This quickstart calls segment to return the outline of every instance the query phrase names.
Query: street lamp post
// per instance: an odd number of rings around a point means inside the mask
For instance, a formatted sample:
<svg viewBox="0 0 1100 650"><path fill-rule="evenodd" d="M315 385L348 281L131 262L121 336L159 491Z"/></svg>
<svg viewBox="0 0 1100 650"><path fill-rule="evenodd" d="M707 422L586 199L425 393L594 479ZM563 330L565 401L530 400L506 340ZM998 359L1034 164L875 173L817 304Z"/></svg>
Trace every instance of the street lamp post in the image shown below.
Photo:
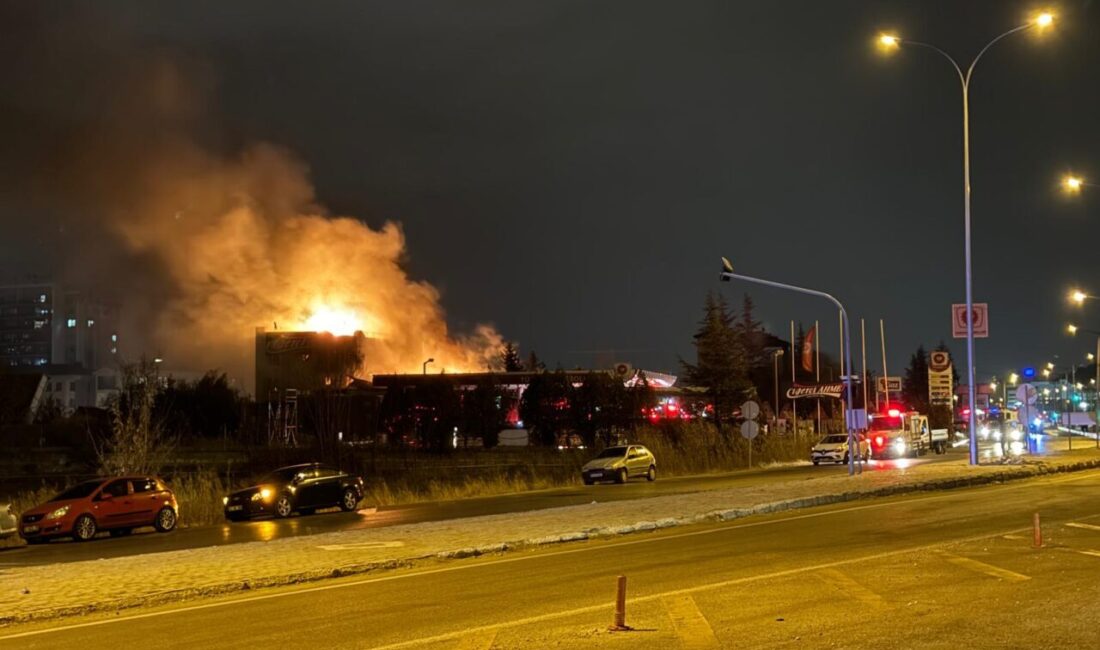
<svg viewBox="0 0 1100 650"><path fill-rule="evenodd" d="M1097 448L1100 449L1100 330L1079 327L1072 324L1067 326L1067 332L1074 336L1079 332L1085 332L1096 336L1096 352L1088 355L1089 360L1095 360L1095 376L1094 381L1097 388L1097 393L1094 406L1095 415L1094 428L1094 433ZM1083 303L1085 299L1093 297L1078 291L1074 293L1083 296L1078 303Z"/></svg>
<svg viewBox="0 0 1100 650"><path fill-rule="evenodd" d="M434 363L434 358L429 358L423 362L422 367L422 374L426 376L426 368L428 364Z"/></svg>
<svg viewBox="0 0 1100 650"><path fill-rule="evenodd" d="M1034 28L1047 28L1053 23L1053 14L1042 13L1026 23L1004 32L987 43L972 60L964 73L961 65L948 53L935 45L901 38L891 34L884 34L879 37L879 44L886 49L895 49L904 44L926 48L944 57L956 71L961 82L963 122L964 220L965 266L966 330L968 368L967 379L970 410L969 418L970 440L969 460L971 465L978 464L974 341L971 242L971 204L969 88L975 66L987 50L1006 37Z"/></svg>
<svg viewBox="0 0 1100 650"><path fill-rule="evenodd" d="M855 456L860 456L861 460L859 467L862 473L862 457L859 452L851 417L852 402L851 371L851 353L849 323L847 313L843 305L834 297L827 293L816 290L739 274L733 272L733 266L727 258L722 257L723 268L720 274L720 281L735 279L793 291L827 299L839 308L844 339L844 350L840 360L841 366L841 378L846 388L846 401L844 405L845 423L848 435L848 475L853 475L856 470Z"/></svg>
<svg viewBox="0 0 1100 650"><path fill-rule="evenodd" d="M774 384L773 421L774 430L778 432L779 398L779 375L778 358L784 354L783 347L778 347L771 350L773 357L773 380Z"/></svg>

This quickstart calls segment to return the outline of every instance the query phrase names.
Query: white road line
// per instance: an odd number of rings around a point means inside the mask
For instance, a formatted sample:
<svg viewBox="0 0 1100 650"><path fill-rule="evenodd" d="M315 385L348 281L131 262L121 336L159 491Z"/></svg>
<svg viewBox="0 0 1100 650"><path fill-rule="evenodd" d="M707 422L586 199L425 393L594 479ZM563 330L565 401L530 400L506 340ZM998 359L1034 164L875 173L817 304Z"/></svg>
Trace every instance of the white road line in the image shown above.
<svg viewBox="0 0 1100 650"><path fill-rule="evenodd" d="M829 568L815 575L820 579L837 588L843 593L850 596L871 607L884 608L888 606L882 597L864 586L845 573L835 568Z"/></svg>
<svg viewBox="0 0 1100 650"><path fill-rule="evenodd" d="M1100 526L1091 524L1087 524L1078 522L1068 522L1064 526L1089 530L1093 530L1100 531Z"/></svg>
<svg viewBox="0 0 1100 650"><path fill-rule="evenodd" d="M1074 549L1074 552L1085 555L1096 557L1100 557L1100 551L1094 550L1080 550Z"/></svg>
<svg viewBox="0 0 1100 650"><path fill-rule="evenodd" d="M856 506L762 521L742 523L696 531L616 542L595 546L578 548L470 563L339 583L247 597L99 620L0 636L0 641L145 619L319 592L483 567L634 545L660 542L666 540L722 533L737 529L750 528L866 510L953 498L961 493L953 491L945 494ZM828 567L845 565L866 560L890 557L903 553L933 549L958 543L983 540L1014 533L1031 531L1031 526L1017 529L945 542L805 568L741 579L745 581L785 576L809 570L820 570ZM1061 483L1082 480L1092 476L1074 476L1049 479L1046 483ZM996 491L1019 489L1020 484L992 486L988 488ZM535 622L571 613L567 612L528 619ZM689 593L713 587L705 585L672 593ZM475 630L443 635L439 639L452 639ZM607 606L601 605L574 611L580 612L593 611ZM496 629L513 625L509 623L485 627L485 629ZM1077 519L1086 519L1100 517L1098 513Z"/></svg>
<svg viewBox="0 0 1100 650"><path fill-rule="evenodd" d="M994 577L1014 582L1020 582L1030 580L1030 576L1024 575L973 559L960 556L943 551L941 553L947 561L957 566Z"/></svg>
<svg viewBox="0 0 1100 650"><path fill-rule="evenodd" d="M682 595L662 599L677 634L681 642L681 647L685 650L709 650L721 648L708 621L699 609L693 597L689 595Z"/></svg>
<svg viewBox="0 0 1100 650"><path fill-rule="evenodd" d="M495 642L499 630L486 630L481 632L472 633L461 638L455 650L490 650Z"/></svg>

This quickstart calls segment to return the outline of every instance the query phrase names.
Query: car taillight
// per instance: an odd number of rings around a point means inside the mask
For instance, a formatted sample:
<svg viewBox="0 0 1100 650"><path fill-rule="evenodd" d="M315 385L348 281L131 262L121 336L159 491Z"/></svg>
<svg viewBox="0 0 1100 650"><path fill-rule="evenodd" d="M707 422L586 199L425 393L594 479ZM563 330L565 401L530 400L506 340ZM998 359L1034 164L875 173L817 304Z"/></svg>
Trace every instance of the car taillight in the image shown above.
<svg viewBox="0 0 1100 650"><path fill-rule="evenodd" d="M874 440L875 441L875 445L880 447L884 445L884 440L883 436L879 435L881 436L876 436Z"/></svg>

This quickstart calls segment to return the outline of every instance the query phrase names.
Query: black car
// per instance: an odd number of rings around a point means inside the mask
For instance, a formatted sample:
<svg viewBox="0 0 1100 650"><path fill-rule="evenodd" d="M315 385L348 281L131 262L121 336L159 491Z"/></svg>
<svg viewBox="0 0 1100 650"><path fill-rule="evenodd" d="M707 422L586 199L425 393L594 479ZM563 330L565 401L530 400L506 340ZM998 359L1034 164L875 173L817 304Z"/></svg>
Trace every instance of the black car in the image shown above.
<svg viewBox="0 0 1100 650"><path fill-rule="evenodd" d="M355 510L364 493L364 484L362 478L349 475L333 467L315 463L280 468L265 476L257 485L234 492L223 499L225 516L229 521L238 521L253 517L269 515L281 518L287 517L296 511L302 514L309 514L318 509L338 506L345 511Z"/></svg>

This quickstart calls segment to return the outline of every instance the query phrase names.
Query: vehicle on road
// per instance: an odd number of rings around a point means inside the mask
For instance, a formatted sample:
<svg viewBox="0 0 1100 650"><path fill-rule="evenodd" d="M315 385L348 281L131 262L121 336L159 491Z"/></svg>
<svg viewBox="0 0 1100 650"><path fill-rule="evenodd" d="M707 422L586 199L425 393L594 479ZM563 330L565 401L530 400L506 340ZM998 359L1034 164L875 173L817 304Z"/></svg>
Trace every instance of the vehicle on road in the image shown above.
<svg viewBox="0 0 1100 650"><path fill-rule="evenodd" d="M654 456L647 448L641 445L623 445L606 448L597 456L582 467L582 479L585 485L590 485L596 482L605 481L613 481L619 483L624 483L631 478L644 476L648 481L654 481L656 477L656 462Z"/></svg>
<svg viewBox="0 0 1100 650"><path fill-rule="evenodd" d="M0 540L13 535L18 531L18 517L9 501L0 501Z"/></svg>
<svg viewBox="0 0 1100 650"><path fill-rule="evenodd" d="M311 463L280 468L267 475L255 485L232 493L223 498L224 512L227 521L237 521L260 516L288 517L293 513L310 514L319 509L338 507L345 511L355 510L364 495L364 483L362 478L350 475L330 466L316 463Z"/></svg>
<svg viewBox="0 0 1100 650"><path fill-rule="evenodd" d="M913 458L921 456L931 450L938 454L946 453L949 433L946 429L931 430L926 416L914 411L906 412L893 407L885 412L870 415L869 433L871 438L871 458L880 459Z"/></svg>
<svg viewBox="0 0 1100 650"><path fill-rule="evenodd" d="M811 462L816 465L822 462L848 463L849 459L848 450L848 434L831 434L826 436L811 449ZM858 434L858 457L865 461L869 460L871 452L870 443L864 435Z"/></svg>
<svg viewBox="0 0 1100 650"><path fill-rule="evenodd" d="M31 544L43 542L53 538L70 537L77 541L90 541L101 531L107 531L113 536L123 536L140 527L152 526L159 532L169 532L177 526L178 506L175 496L162 480L153 476L99 478L82 482L60 493L45 503L22 513L19 532L22 538Z"/></svg>

